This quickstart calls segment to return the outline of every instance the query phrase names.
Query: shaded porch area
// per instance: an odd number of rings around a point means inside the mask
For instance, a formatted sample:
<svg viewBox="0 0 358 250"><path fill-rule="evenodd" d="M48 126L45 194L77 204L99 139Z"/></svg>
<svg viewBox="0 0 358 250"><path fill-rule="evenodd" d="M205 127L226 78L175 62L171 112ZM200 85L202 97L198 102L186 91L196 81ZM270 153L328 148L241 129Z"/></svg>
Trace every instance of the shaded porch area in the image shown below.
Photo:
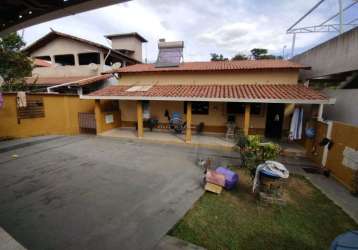
<svg viewBox="0 0 358 250"><path fill-rule="evenodd" d="M208 133L200 134L192 134L191 141L189 145L185 140L186 134L176 134L171 132L157 131L150 131L145 129L145 132L142 137L138 137L138 133L135 128L115 128L98 134L100 136L117 138L130 139L137 139L143 141L159 143L166 144L179 144L211 148L215 149L216 148L220 149L231 150L236 143L232 140L227 140L223 134Z"/></svg>
<svg viewBox="0 0 358 250"><path fill-rule="evenodd" d="M326 96L304 86L296 85L270 85L266 84L240 85L159 85L111 86L82 97L82 99L95 99L95 109L96 131L98 135L155 141L169 143L199 145L213 145L221 147L232 147L234 143L228 139L234 139L239 132L245 135L254 134L260 134L270 138L277 138L287 137L294 108L298 107L302 110L307 105L312 107L310 118L320 119L324 103L329 105L330 101ZM118 115L106 113L105 103L110 103L117 107ZM303 116L301 111L296 120L302 120ZM207 136L213 132L218 134ZM300 139L301 135L295 138ZM152 132L146 128L151 128Z"/></svg>

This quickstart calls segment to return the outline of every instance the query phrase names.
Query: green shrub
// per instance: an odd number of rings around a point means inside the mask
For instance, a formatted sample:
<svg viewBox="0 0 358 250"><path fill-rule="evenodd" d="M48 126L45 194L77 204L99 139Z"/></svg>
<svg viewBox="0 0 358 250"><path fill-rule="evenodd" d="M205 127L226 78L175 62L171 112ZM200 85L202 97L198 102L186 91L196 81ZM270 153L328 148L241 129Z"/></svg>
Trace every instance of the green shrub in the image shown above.
<svg viewBox="0 0 358 250"><path fill-rule="evenodd" d="M240 152L241 157L242 161L242 166L251 169L256 168L257 165L263 163L267 160L276 160L278 157L281 150L280 145L270 142L262 143L262 137L258 135L251 135L247 136L239 135L235 149Z"/></svg>

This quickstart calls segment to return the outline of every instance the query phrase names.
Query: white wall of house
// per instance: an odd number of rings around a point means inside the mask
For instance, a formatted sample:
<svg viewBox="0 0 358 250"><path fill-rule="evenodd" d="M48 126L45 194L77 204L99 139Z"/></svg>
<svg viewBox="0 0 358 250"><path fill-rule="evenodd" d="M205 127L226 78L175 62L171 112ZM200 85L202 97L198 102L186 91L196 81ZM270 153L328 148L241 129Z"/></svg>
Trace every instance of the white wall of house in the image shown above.
<svg viewBox="0 0 358 250"><path fill-rule="evenodd" d="M30 56L34 58L41 56L50 56L52 62L54 66L50 67L35 68L33 71L33 75L38 75L44 77L52 77L75 76L88 76L97 75L103 71L104 63L104 59L107 52L99 48L83 43L69 39L65 38L59 38L50 42L44 46L33 52ZM95 67L91 67L88 65L79 65L78 55L82 53L88 53L91 52L95 52L100 54L100 64ZM55 66L55 55L64 55L66 54L70 54L74 55L75 61L75 66Z"/></svg>
<svg viewBox="0 0 358 250"><path fill-rule="evenodd" d="M358 89L339 89L335 90L323 90L327 95L333 98L336 98L336 103L333 105L325 105L324 110L323 117L326 119L338 121L358 126Z"/></svg>
<svg viewBox="0 0 358 250"><path fill-rule="evenodd" d="M112 48L115 49L122 49L133 50L134 52L134 54L130 56L135 59L142 62L142 42L139 40L134 36L130 37L117 37L119 38L114 37L110 39L112 42Z"/></svg>

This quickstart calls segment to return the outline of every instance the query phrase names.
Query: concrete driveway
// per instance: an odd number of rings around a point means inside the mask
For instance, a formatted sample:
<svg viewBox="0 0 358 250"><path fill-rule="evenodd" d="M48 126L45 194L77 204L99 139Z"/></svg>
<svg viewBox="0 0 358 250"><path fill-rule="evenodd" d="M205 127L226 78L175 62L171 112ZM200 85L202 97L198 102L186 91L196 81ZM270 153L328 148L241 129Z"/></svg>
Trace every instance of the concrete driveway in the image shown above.
<svg viewBox="0 0 358 250"><path fill-rule="evenodd" d="M37 138L28 140L17 145L16 141L0 143L0 225L18 241L29 249L152 249L186 212L201 195L203 191L200 187L201 169L195 166L197 155L197 149L180 146L151 144L117 139L90 136L77 136L73 137L52 137L41 140ZM201 155L221 155L215 151L198 150ZM230 156L222 158L231 160ZM12 158L15 153L18 158Z"/></svg>

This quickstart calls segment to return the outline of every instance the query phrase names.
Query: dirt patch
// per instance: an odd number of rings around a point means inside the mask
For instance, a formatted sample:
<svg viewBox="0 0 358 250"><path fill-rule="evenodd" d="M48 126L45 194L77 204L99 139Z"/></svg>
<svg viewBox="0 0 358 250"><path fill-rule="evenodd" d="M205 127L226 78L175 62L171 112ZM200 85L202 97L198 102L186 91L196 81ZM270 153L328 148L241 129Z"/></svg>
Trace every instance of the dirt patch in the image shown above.
<svg viewBox="0 0 358 250"><path fill-rule="evenodd" d="M287 184L287 188L291 190L290 191L295 193L299 195L300 197L304 197L309 198L313 194L314 190L313 186L308 184L306 180L301 177L291 176L293 177L290 177Z"/></svg>

